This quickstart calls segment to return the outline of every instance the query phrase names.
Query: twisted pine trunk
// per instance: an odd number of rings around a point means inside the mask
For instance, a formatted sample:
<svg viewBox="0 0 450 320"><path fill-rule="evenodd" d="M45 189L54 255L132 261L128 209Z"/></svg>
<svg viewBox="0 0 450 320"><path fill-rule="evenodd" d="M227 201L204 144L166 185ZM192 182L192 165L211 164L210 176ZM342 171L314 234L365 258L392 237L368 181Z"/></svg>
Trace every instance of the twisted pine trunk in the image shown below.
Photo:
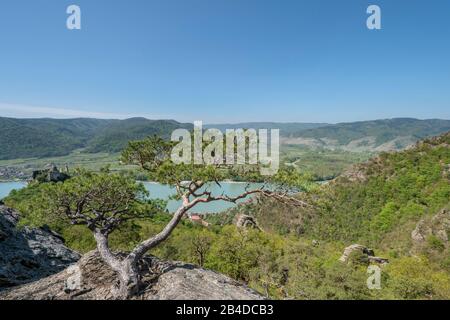
<svg viewBox="0 0 450 320"><path fill-rule="evenodd" d="M137 268L137 264L132 262L127 259L125 259L122 263L121 269L118 273L120 284L119 282L119 287L118 296L122 299L128 299L138 294L140 290L141 284Z"/></svg>
<svg viewBox="0 0 450 320"><path fill-rule="evenodd" d="M94 233L94 237L97 243L97 249L103 261L117 273L119 280L119 286L114 294L117 299L128 299L139 292L139 277L137 269L137 263L129 259L120 260L115 256L112 253L108 245L108 240L107 236L97 229Z"/></svg>
<svg viewBox="0 0 450 320"><path fill-rule="evenodd" d="M115 297L118 299L128 299L138 294L140 290L140 278L137 266L139 261L148 251L167 239L178 224L183 216L190 207L184 205L176 211L171 220L162 231L153 237L144 241L139 245L123 260L119 260L111 251L108 244L108 237L98 229L94 231L94 235L99 253L105 263L111 267L117 274L119 278L119 287Z"/></svg>

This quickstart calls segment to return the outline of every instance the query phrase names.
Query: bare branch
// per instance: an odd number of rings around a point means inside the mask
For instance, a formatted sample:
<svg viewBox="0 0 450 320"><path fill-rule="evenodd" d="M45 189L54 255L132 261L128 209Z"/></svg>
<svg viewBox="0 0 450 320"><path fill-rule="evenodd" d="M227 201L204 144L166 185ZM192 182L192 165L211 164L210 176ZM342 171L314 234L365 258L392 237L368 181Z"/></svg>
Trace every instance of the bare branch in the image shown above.
<svg viewBox="0 0 450 320"><path fill-rule="evenodd" d="M139 260L146 252L155 247L162 242L168 238L172 232L176 227L185 213L194 205L186 205L188 206L183 205L175 212L171 220L161 232L151 238L144 241L133 250L128 257L128 259L135 261Z"/></svg>
<svg viewBox="0 0 450 320"><path fill-rule="evenodd" d="M211 192L204 192L197 198L192 201L193 205L200 203L206 203L220 200L235 203L240 200L244 199L251 195L260 194L266 197L272 198L283 203L296 206L306 207L311 206L305 202L288 195L285 193L279 193L266 190L262 189L252 190L246 191L237 196L233 197L223 194L219 196L213 196Z"/></svg>

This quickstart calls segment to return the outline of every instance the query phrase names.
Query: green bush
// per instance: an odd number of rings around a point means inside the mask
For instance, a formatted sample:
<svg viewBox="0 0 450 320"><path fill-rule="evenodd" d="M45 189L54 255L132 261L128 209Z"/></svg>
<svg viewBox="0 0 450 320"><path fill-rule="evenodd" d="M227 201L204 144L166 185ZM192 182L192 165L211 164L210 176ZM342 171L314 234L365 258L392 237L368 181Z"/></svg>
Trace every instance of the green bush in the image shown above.
<svg viewBox="0 0 450 320"><path fill-rule="evenodd" d="M427 243L430 248L434 250L441 251L445 250L445 246L441 240L435 236L434 235L430 235L427 239Z"/></svg>

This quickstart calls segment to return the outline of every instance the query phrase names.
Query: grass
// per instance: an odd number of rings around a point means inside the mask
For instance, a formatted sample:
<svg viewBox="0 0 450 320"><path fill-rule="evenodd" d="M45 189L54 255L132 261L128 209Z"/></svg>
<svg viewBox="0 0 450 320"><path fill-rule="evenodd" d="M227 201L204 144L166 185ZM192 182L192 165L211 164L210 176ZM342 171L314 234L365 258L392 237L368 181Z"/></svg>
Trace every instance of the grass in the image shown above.
<svg viewBox="0 0 450 320"><path fill-rule="evenodd" d="M117 171L126 169L126 166L121 165L118 160L120 155L119 153L84 153L82 149L75 151L69 155L60 157L38 158L19 159L9 160L0 160L0 167L7 167L16 168L26 173L31 175L32 171L43 168L48 164L54 164L62 169L66 165L71 169L79 167L82 167L90 170L97 171L104 167L109 165L112 171Z"/></svg>
<svg viewBox="0 0 450 320"><path fill-rule="evenodd" d="M281 148L281 163L294 166L302 171L311 173L321 180L327 180L335 177L352 165L369 159L373 154L371 153L360 153L335 150L320 149L294 145L283 145ZM86 153L83 149L79 149L66 156L43 158L32 158L8 160L0 160L0 167L8 167L17 169L25 173L30 176L33 170L41 169L48 164L54 164L62 169L68 164L69 169L80 167L95 171L99 171L102 167L109 166L112 171L118 171L132 169L132 166L123 166L119 162L120 153Z"/></svg>
<svg viewBox="0 0 450 320"><path fill-rule="evenodd" d="M281 162L295 167L301 171L310 173L317 177L320 180L328 180L334 178L354 164L366 161L374 155L374 153L368 152L352 152L340 150L333 150L294 145L283 145L280 150L281 158Z"/></svg>

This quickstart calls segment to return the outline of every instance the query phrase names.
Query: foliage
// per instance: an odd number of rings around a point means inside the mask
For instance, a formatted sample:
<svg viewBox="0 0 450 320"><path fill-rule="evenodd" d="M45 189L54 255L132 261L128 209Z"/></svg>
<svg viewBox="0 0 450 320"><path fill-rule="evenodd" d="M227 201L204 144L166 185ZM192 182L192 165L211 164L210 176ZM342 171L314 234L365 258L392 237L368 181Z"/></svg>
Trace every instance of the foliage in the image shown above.
<svg viewBox="0 0 450 320"><path fill-rule="evenodd" d="M304 191L299 198L312 204L309 208L300 208L278 203L272 199L260 198L254 204L246 203L224 214L207 218L213 225L208 228L195 224L184 218L166 241L150 252L164 259L179 260L204 266L243 282L272 299L450 299L450 261L448 257L448 244L434 236L428 237L422 251L414 252L410 234L420 219L432 217L437 211L449 205L450 193L448 166L450 162L450 133L439 138L428 140L405 152L384 154L358 167L350 174L320 188L308 182L310 178L284 168L276 178L280 186L296 184ZM72 226L53 217L48 210L50 195L67 183L65 194L81 195L85 185L112 186L111 191L123 184L125 190L134 190L136 196L143 190L131 178L122 175L99 173L87 178L93 173L83 173L61 184L32 184L22 190L13 192L5 201L9 205L23 212L23 224L49 224L63 235L70 247L85 252L95 247L95 242L86 226ZM119 229L110 235L110 243L113 249L129 251L142 241L159 233L172 218L170 214L159 212L145 219L138 215L120 225ZM202 170L194 166L174 167L157 153L148 153L146 159L150 174L161 182L175 183L186 177L194 179L220 179L227 176L223 170L207 167ZM389 257L389 264L381 267L381 290L368 290L367 285L367 256L356 253L350 257L350 263L343 263L338 260L344 248L353 242L372 246L378 256ZM249 214L256 217L260 229L239 229L232 224L237 213ZM140 207L149 205L139 196L134 197ZM157 143L155 139L143 143Z"/></svg>
<svg viewBox="0 0 450 320"><path fill-rule="evenodd" d="M322 188L313 200L316 207L306 228L310 234L321 238L351 241L360 241L373 245L379 245L383 238L392 232L397 232L397 226L403 225L409 221L418 221L421 217L434 214L449 204L450 194L450 187L449 178L445 173L450 162L450 150L445 142L449 134L440 137L439 143L435 141L422 143L415 148L396 153L383 154L369 162L355 169L355 175L363 176L353 181L346 177L339 178L336 182Z"/></svg>
<svg viewBox="0 0 450 320"><path fill-rule="evenodd" d="M174 142L166 141L157 136L152 136L140 141L133 141L129 143L126 149L122 152L121 161L127 164L132 164L140 166L147 175L150 180L163 184L176 186L181 191L189 190L194 184L198 190L198 185L202 185L206 182L214 182L220 184L221 181L231 178L240 169L244 169L233 165L208 165L191 163L187 163L176 164L171 161L170 155ZM296 189L301 190L312 190L315 186L310 175L302 174L291 168L286 168L280 169L276 175L268 177L261 176L258 166L254 166L253 170L248 170L244 173L240 173L241 179L247 178L251 181L268 182L277 187L277 191L283 189L284 191Z"/></svg>
<svg viewBox="0 0 450 320"><path fill-rule="evenodd" d="M336 149L337 150L320 147L313 147L301 145L291 145L282 145L280 151L281 160L279 161L284 165L293 167L302 172L309 173L313 176L315 180L322 181L334 179L348 169L354 164L366 161L376 153L372 152L353 152Z"/></svg>
<svg viewBox="0 0 450 320"><path fill-rule="evenodd" d="M130 141L147 138L145 137L156 135L165 139L169 139L172 132L177 129L182 128L192 130L192 124L184 124L171 120L151 120L143 118L133 118L114 122L113 122L98 132L89 142L86 151L91 153L104 152L111 152L113 153L122 151Z"/></svg>
<svg viewBox="0 0 450 320"><path fill-rule="evenodd" d="M437 135L450 130L450 120L421 120L409 118L397 118L393 119L355 122L347 123L343 123L321 127L295 133L292 135L307 138L311 138L322 139L327 138L333 140L337 140L339 144L344 145L356 140L369 137L374 137L376 147L399 137L411 136L417 139L422 139L428 137Z"/></svg>
<svg viewBox="0 0 450 320"><path fill-rule="evenodd" d="M106 120L86 119L61 120L51 119L22 119L0 118L0 126L2 129L0 133L0 144L2 148L0 159L8 159L42 157L47 157L61 155L67 155L73 150L77 149L85 145L94 132L103 126Z"/></svg>
<svg viewBox="0 0 450 320"><path fill-rule="evenodd" d="M124 148L129 140L141 139L149 135L157 134L167 138L174 129L181 128L191 129L192 125L179 123L172 120L151 120L140 118L136 118L124 120L80 119L16 119L0 117L0 144L2 148L0 155L0 160L24 158L42 158L68 155L76 149L85 148L87 152L118 152Z"/></svg>
<svg viewBox="0 0 450 320"><path fill-rule="evenodd" d="M160 211L165 203L147 200L148 193L142 183L136 183L133 178L119 174L112 174L106 169L99 173L82 170L77 171L74 176L64 182L54 183L33 183L28 187L18 191L14 191L5 201L8 205L15 207L22 212L22 224L37 226L47 225L59 231L68 225L85 225L92 229L116 228L123 222L138 218L150 218L151 214ZM102 215L102 219L97 218Z"/></svg>

